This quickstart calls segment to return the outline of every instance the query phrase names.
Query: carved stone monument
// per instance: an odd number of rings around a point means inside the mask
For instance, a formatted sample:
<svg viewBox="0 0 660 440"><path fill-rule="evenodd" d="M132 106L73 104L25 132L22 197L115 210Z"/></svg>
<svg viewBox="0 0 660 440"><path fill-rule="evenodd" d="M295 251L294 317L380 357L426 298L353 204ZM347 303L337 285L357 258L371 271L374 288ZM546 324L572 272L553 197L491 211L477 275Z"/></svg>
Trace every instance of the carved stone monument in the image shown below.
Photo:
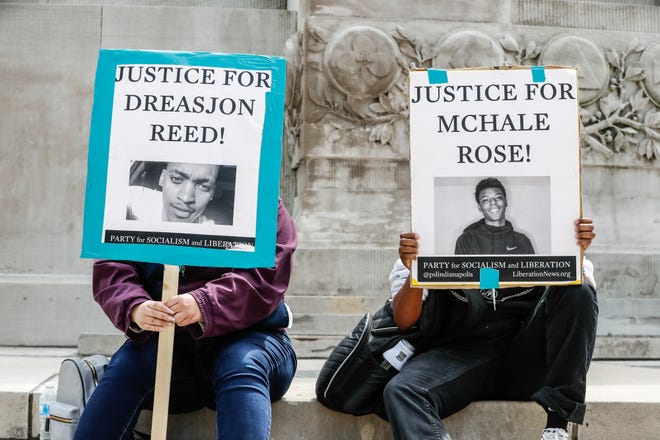
<svg viewBox="0 0 660 440"><path fill-rule="evenodd" d="M597 267L601 313L597 357L660 357L660 8L651 0L410 0L406 1L350 0L227 0L211 2L205 0L77 1L0 2L0 100L8 110L0 118L4 215L0 230L5 251L0 259L0 318L13 330L0 336L1 345L75 346L81 333L116 332L91 298L90 261L79 259L87 148L96 57L100 47L258 53L288 56L288 67L282 197L294 215L300 239L289 297L296 319L293 334L301 356L323 357L364 311L374 311L389 295L388 273L397 254L398 233L410 229L407 72L413 67L451 68L511 64L567 64L579 67L582 143L584 213L595 218L598 237L588 254ZM172 33L171 28L195 30Z"/></svg>
<svg viewBox="0 0 660 440"><path fill-rule="evenodd" d="M555 1L535 2L522 0L465 2L416 0L411 2L345 1L309 0L301 9L303 29L288 42L286 50L289 64L285 167L283 177L285 202L293 209L300 239L292 291L306 332L322 334L340 333L349 329L354 318L343 311L374 310L389 294L388 273L397 255L398 234L410 229L407 72L412 68L456 68L501 65L565 65L578 67L582 149L584 214L595 218L599 237L588 253L597 266L600 287L601 315L599 352L602 357L659 355L660 317L660 172L660 8L649 5Z"/></svg>

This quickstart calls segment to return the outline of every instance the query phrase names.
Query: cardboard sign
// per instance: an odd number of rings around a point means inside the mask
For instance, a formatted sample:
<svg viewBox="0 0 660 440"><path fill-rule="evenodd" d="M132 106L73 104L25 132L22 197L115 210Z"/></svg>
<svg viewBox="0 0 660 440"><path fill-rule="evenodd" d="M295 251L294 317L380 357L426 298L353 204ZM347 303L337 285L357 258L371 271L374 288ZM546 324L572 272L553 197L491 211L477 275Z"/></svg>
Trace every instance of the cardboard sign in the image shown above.
<svg viewBox="0 0 660 440"><path fill-rule="evenodd" d="M577 72L575 68L553 67L503 67L495 68L448 70L419 70L410 72L410 145L412 230L420 235L419 256L412 269L412 285L434 288L461 287L465 288L523 286L579 283L581 279L581 249L576 243L573 221L581 216L581 180ZM486 273L489 280L481 280L481 273Z"/></svg>
<svg viewBox="0 0 660 440"><path fill-rule="evenodd" d="M101 50L98 61L89 148L82 257L158 262L163 264L229 267L271 267L274 263L285 86L285 62L283 58L251 55L123 50Z"/></svg>

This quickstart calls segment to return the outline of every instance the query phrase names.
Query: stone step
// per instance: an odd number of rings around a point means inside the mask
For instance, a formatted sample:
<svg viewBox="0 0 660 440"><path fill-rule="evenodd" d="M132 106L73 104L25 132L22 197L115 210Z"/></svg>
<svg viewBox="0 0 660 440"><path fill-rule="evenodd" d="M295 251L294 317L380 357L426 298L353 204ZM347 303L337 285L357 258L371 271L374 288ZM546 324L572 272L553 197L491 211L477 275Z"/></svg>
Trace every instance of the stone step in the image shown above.
<svg viewBox="0 0 660 440"><path fill-rule="evenodd" d="M45 277L31 276L17 277L0 276L0 293L3 299L3 306L0 310L0 320L15 330L0 335L0 345L11 346L76 346L79 335L85 333L110 333L115 330L91 297L89 276L59 278L52 276ZM345 335L366 311L374 312L381 307L389 295L389 289L376 295L360 294L317 294L289 292L287 299L294 313L294 333L320 335ZM645 297L611 297L601 292L599 296L600 313L598 335L624 337L660 337L660 332L660 302L655 296ZM35 322L39 322L39 330L35 331Z"/></svg>
<svg viewBox="0 0 660 440"><path fill-rule="evenodd" d="M587 394L588 410L584 426L571 426L574 433L572 439L585 440L598 440L616 438L628 438L634 440L656 440L660 426L660 361L594 361L589 372ZM301 359L294 382L282 401L273 404L272 440L335 440L374 439L391 440L390 428L385 422L374 415L357 417L330 411L316 401L314 390L316 376L324 361ZM0 347L0 440L21 440L34 439L38 432L38 396L47 380L56 381L59 365L64 358L75 354L71 348L30 348ZM544 413L536 404L529 402L513 402L490 401L476 403L447 419L447 424L455 439L480 440L486 438L537 438L544 425ZM209 409L186 414L168 416L168 440L190 440L214 437L214 414ZM148 432L151 414L145 411L141 416L139 428Z"/></svg>
<svg viewBox="0 0 660 440"><path fill-rule="evenodd" d="M651 360L660 358L660 337L644 336L610 336L602 335L597 337L594 355L594 359L607 360L646 359ZM295 350L299 359L326 359L344 335L311 335L292 332L290 336ZM84 334L79 337L78 352L83 355L101 353L109 356L124 342L124 336L118 333L109 333L105 334Z"/></svg>
<svg viewBox="0 0 660 440"><path fill-rule="evenodd" d="M296 317L295 332L313 335L342 335L349 331L363 313L376 311L389 295L388 275L395 253L393 249L301 249L296 252L295 271L287 297ZM114 331L112 326L92 298L90 268L85 275L26 274L22 275L0 274L0 295L3 299L3 305L0 309L0 320L14 331L0 334L0 345L13 346L75 346L81 333L105 333ZM660 259L648 254L622 254L601 251L589 253L598 270L600 312L598 334L622 337L660 337L660 294L655 277L649 275L660 271ZM40 323L39 331L35 331L35 321Z"/></svg>
<svg viewBox="0 0 660 440"><path fill-rule="evenodd" d="M315 400L313 379L297 379L283 399L273 405L273 416L271 440L392 440L392 435L388 423L374 415L356 417L328 410ZM588 398L588 410L584 425L568 425L572 440L598 440L620 438L628 438L636 440L656 440L660 427L660 419L656 416L660 410L660 400L650 402L643 398L633 401L620 400L606 390L609 385L600 386L596 385L592 387L594 394L603 393L600 397ZM536 403L528 402L484 401L476 402L444 421L453 438L464 440L503 439L538 439L545 423L545 413ZM170 416L167 439L172 440L182 440L212 438L215 434L215 413L209 410L203 410L195 413ZM151 413L146 411L141 416L141 428L147 432ZM602 372L618 367L606 366Z"/></svg>
<svg viewBox="0 0 660 440"><path fill-rule="evenodd" d="M294 313L294 325L292 330L296 333L313 335L324 334L335 334L342 335L350 331L364 313L369 312L374 312L383 305L386 297L375 298L365 297L303 297L291 295L287 299L291 306ZM599 297L599 320L598 335L627 336L636 336L640 335L660 337L660 326L658 316L660 316L660 301L656 299L631 299L607 298ZM304 307L298 307L299 303Z"/></svg>
<svg viewBox="0 0 660 440"><path fill-rule="evenodd" d="M287 0L187 0L183 1L179 0L113 0L111 3L115 6L125 6L164 7L180 7L184 6L189 8L194 7L236 8L257 9L278 9L287 10ZM58 5L80 6L81 4L92 5L107 5L110 3L106 0L50 0L46 3L53 5ZM23 0L23 3L44 3L43 1L35 0Z"/></svg>

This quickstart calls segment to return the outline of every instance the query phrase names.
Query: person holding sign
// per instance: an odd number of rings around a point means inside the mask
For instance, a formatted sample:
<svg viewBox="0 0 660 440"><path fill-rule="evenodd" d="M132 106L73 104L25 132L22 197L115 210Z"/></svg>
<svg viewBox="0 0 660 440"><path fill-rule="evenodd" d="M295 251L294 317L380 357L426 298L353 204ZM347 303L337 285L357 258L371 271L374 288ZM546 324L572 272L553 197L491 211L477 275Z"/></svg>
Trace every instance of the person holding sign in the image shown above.
<svg viewBox="0 0 660 440"><path fill-rule="evenodd" d="M459 237L456 243L455 250L456 255L507 254L534 254L534 249L529 239L523 234L514 230L513 226L506 218L506 209L508 205L506 191L503 185L498 179L490 177L482 180L476 185L475 197L479 210L484 218L468 226Z"/></svg>
<svg viewBox="0 0 660 440"><path fill-rule="evenodd" d="M214 220L206 217L204 213L209 203L213 200L216 189L216 181L218 176L219 166L210 164L176 163L168 163L159 176L158 184L163 190L159 191L140 186L129 186L129 193L130 200L127 209L126 219L128 220L181 222L188 223L215 224Z"/></svg>
<svg viewBox="0 0 660 440"><path fill-rule="evenodd" d="M169 412L182 412L194 410L207 406L216 410L217 439L268 440L271 420L271 402L279 400L288 389L296 369L296 356L285 330L290 321L290 312L284 301L291 273L293 253L298 243L293 222L281 201L278 208L275 265L271 268L247 269L182 266L179 277L179 294L162 303L163 265L125 261L97 260L93 270L93 296L114 325L129 338L112 357L109 366L83 412L75 437L79 440L104 440L132 439L134 427L141 410L152 406L159 332L169 326L176 325ZM168 178L190 172L191 181L199 184L200 174L194 180L192 170L171 166L164 175Z"/></svg>
<svg viewBox="0 0 660 440"><path fill-rule="evenodd" d="M427 295L448 295L440 320L445 323L444 331L448 333L469 321L473 323L451 340L416 353L387 384L383 393L384 414L391 423L394 439L451 439L442 420L477 400L534 400L547 411L547 422L541 440L568 440L567 422L582 423L585 415L586 375L594 348L598 310L592 264L584 260L585 280L581 285L499 289L494 295L469 295L464 290L434 291L413 287L410 283L410 268L413 260L418 257L419 235L411 232L400 234L399 257L390 275L394 321L401 330L409 329L419 320ZM595 236L592 219L581 218L574 223L578 246L587 249Z"/></svg>

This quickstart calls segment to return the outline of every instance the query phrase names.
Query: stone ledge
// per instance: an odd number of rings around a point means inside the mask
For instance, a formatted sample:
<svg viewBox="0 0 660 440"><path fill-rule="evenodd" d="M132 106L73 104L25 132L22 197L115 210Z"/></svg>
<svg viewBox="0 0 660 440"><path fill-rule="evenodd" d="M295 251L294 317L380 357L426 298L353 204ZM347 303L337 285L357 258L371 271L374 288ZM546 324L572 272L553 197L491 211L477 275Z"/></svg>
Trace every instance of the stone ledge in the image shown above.
<svg viewBox="0 0 660 440"><path fill-rule="evenodd" d="M645 383L646 393L638 396L640 400L630 399L630 394L622 393L615 383L602 385L600 376L604 373L610 377L610 368L615 370L612 375L614 383L622 378L621 374L634 372L627 369L635 366L622 367L596 364L596 379L588 394L588 408L584 426L570 425L573 440L601 440L605 438L628 438L636 440L655 440L660 429L660 419L656 416L660 411L660 382ZM315 378L297 378L283 400L274 404L271 440L392 440L390 427L385 421L374 415L356 417L329 410L316 401L314 391ZM454 438L465 440L538 438L545 422L545 413L536 403L528 402L483 401L474 403L445 421ZM198 438L212 438L215 434L215 413L209 409L197 412L170 416L168 427L168 440L180 440ZM142 430L149 431L151 412L144 411L139 425ZM635 391L634 379L627 377L620 386ZM642 374L644 380L660 380L660 371L654 371L651 378Z"/></svg>
<svg viewBox="0 0 660 440"><path fill-rule="evenodd" d="M601 440L605 438L629 438L633 440L656 439L660 426L660 361L594 361L589 372L587 394L588 410L585 425L576 428L581 440ZM272 440L314 440L391 439L389 426L376 416L355 417L330 411L316 401L314 390L316 377L323 364L323 359L300 359L295 380L283 400L273 405ZM62 359L76 354L73 348L42 348L0 347L0 414L0 439L23 440L35 438L38 431L37 402L45 380L55 380ZM533 402L475 402L446 421L455 438L474 440L488 438L537 438L544 422L543 411ZM207 438L214 438L214 412L205 410L181 415L171 415L168 423L171 433L168 440ZM140 423L148 428L150 414L145 412Z"/></svg>
<svg viewBox="0 0 660 440"><path fill-rule="evenodd" d="M607 360L646 359L644 360L660 359L660 337L654 336L598 335L593 359ZM299 358L304 359L325 359L344 335L303 334L295 332L289 332L293 345ZM78 350L81 355L86 355L100 353L110 355L122 344L125 339L123 335L116 333L112 334L81 334L78 341Z"/></svg>
<svg viewBox="0 0 660 440"><path fill-rule="evenodd" d="M298 382L293 385L286 397L273 405L273 419L270 440L392 440L392 435L388 423L377 416L371 415L357 417L332 411L322 406L313 396L313 383ZM532 402L477 402L459 413L447 419L446 424L456 439L481 440L487 438L537 438L542 430L545 419L543 410ZM208 410L203 410L198 412L170 416L168 427L168 440L178 440L200 438L213 438L215 434L215 412ZM151 413L146 411L141 416L139 428L148 433ZM198 430L191 432L192 425Z"/></svg>

